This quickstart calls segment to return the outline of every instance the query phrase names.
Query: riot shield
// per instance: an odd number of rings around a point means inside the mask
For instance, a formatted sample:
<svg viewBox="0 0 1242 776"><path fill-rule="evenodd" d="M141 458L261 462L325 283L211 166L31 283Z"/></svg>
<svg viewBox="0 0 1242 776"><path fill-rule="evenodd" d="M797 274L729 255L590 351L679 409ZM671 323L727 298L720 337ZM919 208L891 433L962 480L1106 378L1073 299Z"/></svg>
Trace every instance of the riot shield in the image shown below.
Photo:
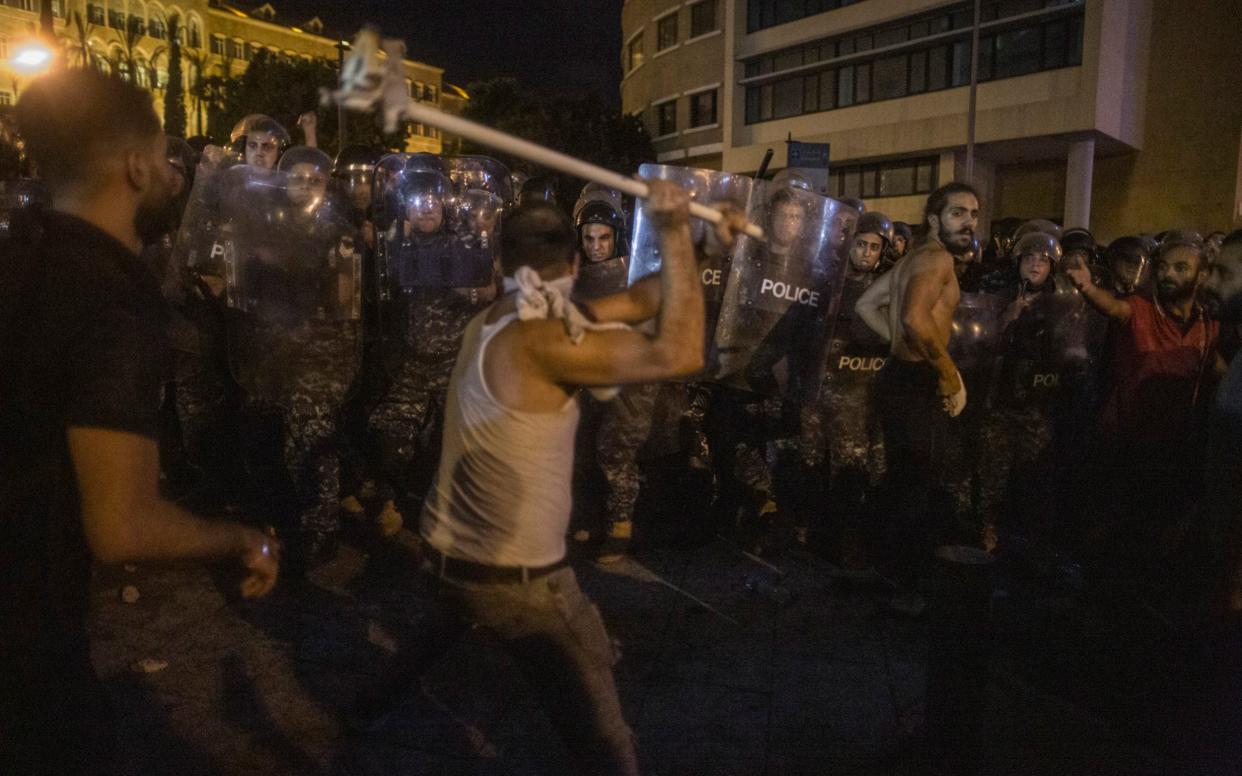
<svg viewBox="0 0 1242 776"><path fill-rule="evenodd" d="M754 186L747 214L752 223L762 224L768 239L762 242L747 236L740 237L734 251L715 333L715 347L710 372L712 379L746 390L798 400L814 397L820 382L819 359L838 306L842 261L832 248L833 218L841 203L801 189L759 183Z"/></svg>
<svg viewBox="0 0 1242 776"><path fill-rule="evenodd" d="M0 181L0 240L7 239L10 233L10 227L14 213L29 208L47 207L51 201L50 194L41 180L32 178Z"/></svg>
<svg viewBox="0 0 1242 776"><path fill-rule="evenodd" d="M444 174L429 168L414 155L398 170L399 156L386 157L377 168L376 191L376 214L377 244L382 285L390 290L407 294L418 288L466 288L490 285L493 275L498 217L503 200L485 190L465 190L459 197L453 194L450 181Z"/></svg>
<svg viewBox="0 0 1242 776"><path fill-rule="evenodd" d="M1086 363L1085 320L1084 301L1071 295L1051 293L1024 294L1009 304L1002 315L1003 336L999 353L999 369L993 400L997 407L1038 409L1050 403L1059 386L1062 370Z"/></svg>
<svg viewBox="0 0 1242 776"><path fill-rule="evenodd" d="M639 169L640 177L671 181L685 188L690 194L692 200L705 204L728 201L743 209L747 208L754 180L744 175L710 170L644 163ZM639 200L635 209L630 247L630 283L659 271L661 264L657 235L645 213L644 200ZM707 225L698 219L692 219L692 227L696 244L702 239Z"/></svg>
<svg viewBox="0 0 1242 776"><path fill-rule="evenodd" d="M286 408L296 401L336 406L344 400L361 363L361 239L351 221L350 202L332 192L309 192L287 173L240 166L230 171L230 196L221 202L220 221L224 244L229 362L234 378L252 398Z"/></svg>
<svg viewBox="0 0 1242 776"><path fill-rule="evenodd" d="M514 198L511 176L507 167L494 159L485 156L473 155L449 157L446 161L447 172L455 193L459 195L464 192L473 190L489 192L500 199L502 206L507 206Z"/></svg>
<svg viewBox="0 0 1242 776"><path fill-rule="evenodd" d="M962 293L952 322L948 350L962 375L990 365L998 353L1002 329L1001 318L1006 305L1004 298L993 294L975 293Z"/></svg>

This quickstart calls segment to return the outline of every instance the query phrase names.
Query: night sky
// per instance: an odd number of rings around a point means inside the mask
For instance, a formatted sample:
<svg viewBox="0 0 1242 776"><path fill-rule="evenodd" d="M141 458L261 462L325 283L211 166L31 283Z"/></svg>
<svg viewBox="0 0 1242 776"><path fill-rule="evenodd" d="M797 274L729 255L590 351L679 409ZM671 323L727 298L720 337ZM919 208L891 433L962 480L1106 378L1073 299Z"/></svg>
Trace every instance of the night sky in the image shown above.
<svg viewBox="0 0 1242 776"><path fill-rule="evenodd" d="M269 0L283 19L300 21L318 14L330 30L354 31L364 22L376 23L385 35L401 35L406 40L410 58L446 68L445 79L464 87L472 81L508 75L541 92L580 94L595 91L612 102L618 102L621 0L455 0L451 3L413 0ZM238 2L239 7L251 7L259 2Z"/></svg>

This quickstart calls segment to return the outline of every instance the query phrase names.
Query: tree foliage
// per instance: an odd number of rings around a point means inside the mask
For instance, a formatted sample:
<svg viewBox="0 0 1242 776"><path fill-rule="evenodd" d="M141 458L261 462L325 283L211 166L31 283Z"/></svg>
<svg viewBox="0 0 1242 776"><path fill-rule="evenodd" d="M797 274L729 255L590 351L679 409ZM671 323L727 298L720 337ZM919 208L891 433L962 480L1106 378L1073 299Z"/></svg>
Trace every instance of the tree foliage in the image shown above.
<svg viewBox="0 0 1242 776"><path fill-rule="evenodd" d="M169 44L168 55L167 83L164 94L164 121L166 134L184 138L187 130L187 119L185 107L185 94L181 63L180 20L175 14L168 19Z"/></svg>
<svg viewBox="0 0 1242 776"><path fill-rule="evenodd" d="M320 88L336 87L338 79L336 64L323 60L288 59L263 50L252 60L243 74L234 77L212 76L204 79L202 100L207 104L208 134L225 143L234 124L246 115L257 113L269 115L286 127L298 142L297 119L304 112L315 109L318 114L318 144L331 155L336 150L339 130L336 108L319 106ZM346 137L348 143L359 143L397 150L402 144L401 134L386 136L382 133L377 115L346 112Z"/></svg>
<svg viewBox="0 0 1242 776"><path fill-rule="evenodd" d="M510 78L501 78L472 84L468 90L471 97L464 111L465 117L625 175L634 175L640 164L654 161L655 153L646 130L636 117L628 116L596 94L577 97L542 97ZM570 176L539 169L530 163L467 142L463 151L494 156L514 169L523 170L530 174L551 174L557 182L557 193L562 202L573 203L584 182Z"/></svg>

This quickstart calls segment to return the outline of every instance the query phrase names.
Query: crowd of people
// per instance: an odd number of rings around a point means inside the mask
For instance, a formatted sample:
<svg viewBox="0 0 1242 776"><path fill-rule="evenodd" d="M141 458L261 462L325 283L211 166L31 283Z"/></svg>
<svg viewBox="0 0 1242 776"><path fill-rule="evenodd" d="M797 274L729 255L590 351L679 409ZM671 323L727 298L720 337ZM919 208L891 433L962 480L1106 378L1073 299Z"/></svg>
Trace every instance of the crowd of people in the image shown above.
<svg viewBox="0 0 1242 776"><path fill-rule="evenodd" d="M264 595L280 573L299 579L335 557L344 526L360 527L380 539L415 534L440 607L360 706L362 717L380 717L467 626L485 624L528 672L582 772L636 773L636 758L613 683L608 636L565 561L569 542L600 563L618 562L643 537L639 495L672 469L699 489L662 494L702 514L697 527L762 555L794 547L822 554L840 574L892 580L894 609L918 616L935 547L962 544L992 553L1034 550L1076 559L1090 579L1179 589L1179 604L1203 617L1242 610L1238 547L1242 397L1236 324L1242 320L1242 233L1171 231L1120 237L1103 246L1090 231L1041 220L993 224L986 245L977 192L953 182L930 195L920 224L898 223L860 201L824 197L795 169L766 180L705 170L644 165L652 196L636 202L591 184L568 209L545 177L509 169L488 156L408 154L350 145L333 158L316 147L310 119L300 146L274 118L256 114L239 121L227 143L164 137L142 92L100 74L67 72L39 80L24 92L15 116L48 203L10 211L3 255L2 530L4 695L27 705L4 716L0 739L26 741L27 772L109 752L103 697L92 671L82 626L90 563L235 558L246 566L245 595ZM715 201L726 216L715 227L689 219L689 200ZM48 735L65 729L84 746L69 753ZM765 230L765 240L740 235L748 219Z"/></svg>

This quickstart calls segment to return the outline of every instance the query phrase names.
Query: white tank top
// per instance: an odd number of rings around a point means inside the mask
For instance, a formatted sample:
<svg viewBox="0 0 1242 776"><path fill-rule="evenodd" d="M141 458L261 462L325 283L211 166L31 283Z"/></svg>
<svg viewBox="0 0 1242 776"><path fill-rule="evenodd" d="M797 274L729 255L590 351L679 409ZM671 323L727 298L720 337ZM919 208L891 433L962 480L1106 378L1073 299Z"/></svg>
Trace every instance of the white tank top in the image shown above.
<svg viewBox="0 0 1242 776"><path fill-rule="evenodd" d="M549 413L521 412L502 405L491 393L484 378L483 359L489 340L517 317L515 312L485 326L486 311L475 317L467 326L448 389L439 468L421 515L421 535L429 544L446 555L489 565L539 567L556 563L565 556L565 537L572 507L571 486L579 408L576 398L570 398L562 409Z"/></svg>

